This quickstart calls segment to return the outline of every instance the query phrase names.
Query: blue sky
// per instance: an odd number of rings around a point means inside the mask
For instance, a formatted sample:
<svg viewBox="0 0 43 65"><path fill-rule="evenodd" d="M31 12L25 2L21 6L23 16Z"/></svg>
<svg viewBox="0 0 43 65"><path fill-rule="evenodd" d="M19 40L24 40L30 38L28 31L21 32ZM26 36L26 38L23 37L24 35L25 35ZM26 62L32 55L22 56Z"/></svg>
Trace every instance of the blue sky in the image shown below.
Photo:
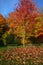
<svg viewBox="0 0 43 65"><path fill-rule="evenodd" d="M37 2L37 4L39 8L42 7L43 7L43 0L36 0Z"/></svg>
<svg viewBox="0 0 43 65"><path fill-rule="evenodd" d="M1 13L4 17L8 16L9 13L14 11L14 8L18 6L17 5L13 6L15 5L13 4L18 4L18 0L0 0L0 15ZM43 0L36 0L37 2L36 1L38 8L39 8L43 7Z"/></svg>
<svg viewBox="0 0 43 65"><path fill-rule="evenodd" d="M15 7L17 7L16 3L17 4L18 4L18 0L0 0L0 14L4 15L2 16L7 16L9 13L14 11ZM15 5L14 6L14 4L15 4Z"/></svg>

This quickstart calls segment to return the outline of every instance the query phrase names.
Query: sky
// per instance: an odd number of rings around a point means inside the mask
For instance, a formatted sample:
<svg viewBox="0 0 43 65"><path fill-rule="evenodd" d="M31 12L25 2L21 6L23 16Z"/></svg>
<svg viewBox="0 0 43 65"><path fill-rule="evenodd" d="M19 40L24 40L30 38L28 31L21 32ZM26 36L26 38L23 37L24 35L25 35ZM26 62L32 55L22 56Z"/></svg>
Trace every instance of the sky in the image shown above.
<svg viewBox="0 0 43 65"><path fill-rule="evenodd" d="M0 14L1 14L5 17L7 17L9 13L14 11L15 10L15 6L16 8L18 4L18 0L0 0ZM36 0L37 5L40 10L43 6L43 0ZM14 6L14 4L15 4L15 5ZM16 4L17 4L17 5L16 6Z"/></svg>

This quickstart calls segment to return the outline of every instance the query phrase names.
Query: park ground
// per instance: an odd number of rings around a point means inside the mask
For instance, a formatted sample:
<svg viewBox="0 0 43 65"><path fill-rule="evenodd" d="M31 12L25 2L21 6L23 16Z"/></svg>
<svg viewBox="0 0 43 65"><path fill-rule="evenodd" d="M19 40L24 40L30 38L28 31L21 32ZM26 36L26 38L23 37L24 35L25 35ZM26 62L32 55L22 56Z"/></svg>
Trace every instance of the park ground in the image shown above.
<svg viewBox="0 0 43 65"><path fill-rule="evenodd" d="M37 46L31 45L23 47L24 46L10 46L0 47L0 65L43 65L43 44L39 46Z"/></svg>

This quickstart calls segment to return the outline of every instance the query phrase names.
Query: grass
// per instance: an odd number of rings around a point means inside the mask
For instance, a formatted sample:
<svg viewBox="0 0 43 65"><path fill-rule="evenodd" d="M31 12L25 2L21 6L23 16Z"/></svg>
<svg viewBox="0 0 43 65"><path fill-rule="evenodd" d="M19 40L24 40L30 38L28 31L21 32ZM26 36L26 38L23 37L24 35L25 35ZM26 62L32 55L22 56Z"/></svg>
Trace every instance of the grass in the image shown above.
<svg viewBox="0 0 43 65"><path fill-rule="evenodd" d="M43 50L42 44L41 46L35 46L35 47L33 47L34 45L25 46L24 48L23 46L4 46L4 47L0 47L0 49L2 49L0 50L0 65L43 65L43 55L42 52L43 52L42 50ZM39 48L39 47L42 47L42 49ZM35 56L34 53L35 53ZM40 61L40 60L42 60ZM26 49L25 49L26 48ZM1 50L2 50L2 51ZM34 62L35 61L35 62ZM36 63L36 64L35 64Z"/></svg>
<svg viewBox="0 0 43 65"><path fill-rule="evenodd" d="M27 57L28 54L34 53L35 49L30 49L29 51L31 51L32 50L33 52L28 52L28 53L26 53L25 48L28 50L29 48L32 48L32 46L34 47L34 46L37 48L41 47L41 48L43 48L43 44L39 46L31 45L30 43L29 45L23 47L23 46L10 46L8 45L8 46L3 46L3 47L0 47L0 50L2 50L2 51L0 51L2 54L0 56L1 57L0 65L8 65L9 64L9 65L12 65L12 63L14 63L14 65L17 65L17 63L19 63L18 65L28 65L29 64L29 65L35 65L33 62L34 61L34 57L32 59L28 59L29 57ZM40 49L36 50L35 54L38 54L36 53L38 51L38 53L41 53L39 52L40 51ZM40 60L39 61L40 63L39 64L36 64L36 65L43 65L43 63L40 62ZM38 61L38 59L36 60L36 55L35 55L35 60ZM40 56L43 56L43 55L41 55L38 57L40 59L41 59ZM15 53L15 56L13 60L13 57ZM23 64L23 59L24 59L24 64ZM26 64L25 64L25 59L26 59ZM34 56L34 55L30 56L31 57ZM20 49L21 49L21 52ZM20 61L20 64L19 61ZM16 49L16 48L18 48ZM5 51L3 52L3 51ZM16 54L18 54L16 55ZM21 55L21 54L23 54ZM27 55L25 56L25 55ZM24 59L24 58L26 58ZM3 60L3 59L5 59ZM12 62L12 61L14 61ZM32 62L32 64L31 63ZM13 49L14 48L14 49ZM34 50L34 51L33 51ZM38 51L39 50L39 51ZM20 52L19 51L20 51ZM24 51L25 51L25 52ZM22 53L21 53L22 52ZM22 57L23 56L23 57ZM43 58L43 57L42 57ZM11 59L11 60L10 60ZM22 62L22 63L21 62ZM37 62L36 63L37 63Z"/></svg>
<svg viewBox="0 0 43 65"><path fill-rule="evenodd" d="M0 47L0 50L7 50L9 48L28 48L32 46L39 47L43 48L43 44L39 45L29 44L28 45L23 47L22 45L18 46L10 46L12 45L4 46Z"/></svg>

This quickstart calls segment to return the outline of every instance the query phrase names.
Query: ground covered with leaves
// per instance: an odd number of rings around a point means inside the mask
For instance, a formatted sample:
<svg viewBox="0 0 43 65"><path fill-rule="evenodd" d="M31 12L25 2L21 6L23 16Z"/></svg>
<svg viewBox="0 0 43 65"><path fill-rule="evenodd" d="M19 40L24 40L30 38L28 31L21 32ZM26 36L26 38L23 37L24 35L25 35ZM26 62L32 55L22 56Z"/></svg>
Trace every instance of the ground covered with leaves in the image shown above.
<svg viewBox="0 0 43 65"><path fill-rule="evenodd" d="M43 65L43 48L34 46L29 46L31 47L26 48L28 47L24 48L26 47L22 48L8 48L4 50L0 49L0 65Z"/></svg>

